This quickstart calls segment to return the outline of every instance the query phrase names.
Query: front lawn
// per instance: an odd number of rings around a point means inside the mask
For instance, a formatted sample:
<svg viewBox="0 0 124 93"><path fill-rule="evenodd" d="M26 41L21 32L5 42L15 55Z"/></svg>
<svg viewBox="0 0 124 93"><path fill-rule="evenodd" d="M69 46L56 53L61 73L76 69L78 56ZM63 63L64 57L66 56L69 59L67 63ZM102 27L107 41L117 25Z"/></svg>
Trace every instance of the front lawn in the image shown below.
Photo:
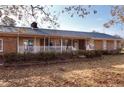
<svg viewBox="0 0 124 93"><path fill-rule="evenodd" d="M15 67L11 67L3 68L5 67L0 67L0 86L42 86L52 86L72 86L76 87L80 86L84 87L85 86L120 86L124 87L124 55L109 55L107 56L106 56L102 59L90 59L80 62L73 62L56 64L44 65L27 66Z"/></svg>

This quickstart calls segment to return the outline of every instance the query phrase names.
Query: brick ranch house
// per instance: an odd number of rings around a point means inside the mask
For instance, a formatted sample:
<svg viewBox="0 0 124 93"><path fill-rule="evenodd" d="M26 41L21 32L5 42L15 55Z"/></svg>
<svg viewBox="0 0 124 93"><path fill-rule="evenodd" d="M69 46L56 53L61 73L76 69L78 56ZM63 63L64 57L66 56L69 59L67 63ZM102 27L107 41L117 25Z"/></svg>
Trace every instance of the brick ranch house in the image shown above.
<svg viewBox="0 0 124 93"><path fill-rule="evenodd" d="M82 32L72 31L60 30L42 29L37 28L19 27L1 26L0 27L0 54L16 52L19 53L29 52L33 53L40 52L47 52L52 51L59 52L68 51L85 50L115 50L119 48L121 48L121 38L106 34L102 33L94 32Z"/></svg>

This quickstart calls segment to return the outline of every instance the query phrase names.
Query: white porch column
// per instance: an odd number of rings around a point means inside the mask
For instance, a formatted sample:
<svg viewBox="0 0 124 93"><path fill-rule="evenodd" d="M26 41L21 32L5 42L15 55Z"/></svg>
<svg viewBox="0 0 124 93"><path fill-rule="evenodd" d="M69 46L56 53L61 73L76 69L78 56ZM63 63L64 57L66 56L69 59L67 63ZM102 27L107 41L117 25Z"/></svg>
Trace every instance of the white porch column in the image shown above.
<svg viewBox="0 0 124 93"><path fill-rule="evenodd" d="M91 50L95 50L95 44L93 38L91 41Z"/></svg>
<svg viewBox="0 0 124 93"><path fill-rule="evenodd" d="M34 37L34 53L38 52L37 51L36 39L36 37Z"/></svg>
<svg viewBox="0 0 124 93"><path fill-rule="evenodd" d="M45 53L46 42L46 38L44 36L44 51Z"/></svg>
<svg viewBox="0 0 124 93"><path fill-rule="evenodd" d="M114 40L114 49L117 49L117 42L118 41Z"/></svg>
<svg viewBox="0 0 124 93"><path fill-rule="evenodd" d="M86 43L86 50L90 50L89 43L89 39L87 39L85 43Z"/></svg>
<svg viewBox="0 0 124 93"><path fill-rule="evenodd" d="M56 40L54 40L54 45L55 51L57 51L56 48Z"/></svg>
<svg viewBox="0 0 124 93"><path fill-rule="evenodd" d="M88 40L86 40L85 43L86 50L89 50Z"/></svg>
<svg viewBox="0 0 124 93"><path fill-rule="evenodd" d="M103 50L106 50L107 48L107 41L105 40L103 40Z"/></svg>
<svg viewBox="0 0 124 93"><path fill-rule="evenodd" d="M63 50L63 48L62 50L63 46L63 39L61 37L61 54Z"/></svg>
<svg viewBox="0 0 124 93"><path fill-rule="evenodd" d="M73 38L71 41L71 46L73 51Z"/></svg>
<svg viewBox="0 0 124 93"><path fill-rule="evenodd" d="M19 42L19 35L17 38L17 52L19 53L20 52L19 49L20 51L19 47L20 49Z"/></svg>

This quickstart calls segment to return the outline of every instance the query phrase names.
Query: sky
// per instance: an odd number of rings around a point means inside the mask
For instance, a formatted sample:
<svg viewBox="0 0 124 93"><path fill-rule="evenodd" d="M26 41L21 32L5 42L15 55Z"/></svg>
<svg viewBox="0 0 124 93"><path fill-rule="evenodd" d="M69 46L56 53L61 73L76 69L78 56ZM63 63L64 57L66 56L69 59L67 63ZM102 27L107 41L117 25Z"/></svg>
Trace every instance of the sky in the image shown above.
<svg viewBox="0 0 124 93"><path fill-rule="evenodd" d="M98 5L91 7L96 10L97 10L97 14L95 14L91 13L90 15L86 16L83 18L81 18L77 16L74 16L72 19L67 13L61 14L60 15L58 21L60 25L60 28L57 29L66 30L82 31L88 32L92 32L94 30L98 32L105 33L113 35L118 35L124 38L124 31L121 30L120 26L117 26L117 25L110 28L104 28L103 25L104 23L109 22L107 21L111 19L110 9L111 11L111 6L107 5ZM58 5L56 6L54 6L53 10L59 11L63 9L66 6Z"/></svg>

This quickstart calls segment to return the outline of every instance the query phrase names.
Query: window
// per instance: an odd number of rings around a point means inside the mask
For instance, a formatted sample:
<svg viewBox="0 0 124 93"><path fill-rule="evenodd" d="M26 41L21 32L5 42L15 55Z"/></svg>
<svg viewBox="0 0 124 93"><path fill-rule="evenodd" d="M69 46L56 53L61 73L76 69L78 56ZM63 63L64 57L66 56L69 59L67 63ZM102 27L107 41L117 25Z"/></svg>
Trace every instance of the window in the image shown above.
<svg viewBox="0 0 124 93"><path fill-rule="evenodd" d="M33 40L24 40L24 45L29 46L33 46Z"/></svg>
<svg viewBox="0 0 124 93"><path fill-rule="evenodd" d="M3 52L3 39L0 39L0 52Z"/></svg>
<svg viewBox="0 0 124 93"><path fill-rule="evenodd" d="M33 40L25 40L23 41L24 45L24 50L29 52L33 51Z"/></svg>

